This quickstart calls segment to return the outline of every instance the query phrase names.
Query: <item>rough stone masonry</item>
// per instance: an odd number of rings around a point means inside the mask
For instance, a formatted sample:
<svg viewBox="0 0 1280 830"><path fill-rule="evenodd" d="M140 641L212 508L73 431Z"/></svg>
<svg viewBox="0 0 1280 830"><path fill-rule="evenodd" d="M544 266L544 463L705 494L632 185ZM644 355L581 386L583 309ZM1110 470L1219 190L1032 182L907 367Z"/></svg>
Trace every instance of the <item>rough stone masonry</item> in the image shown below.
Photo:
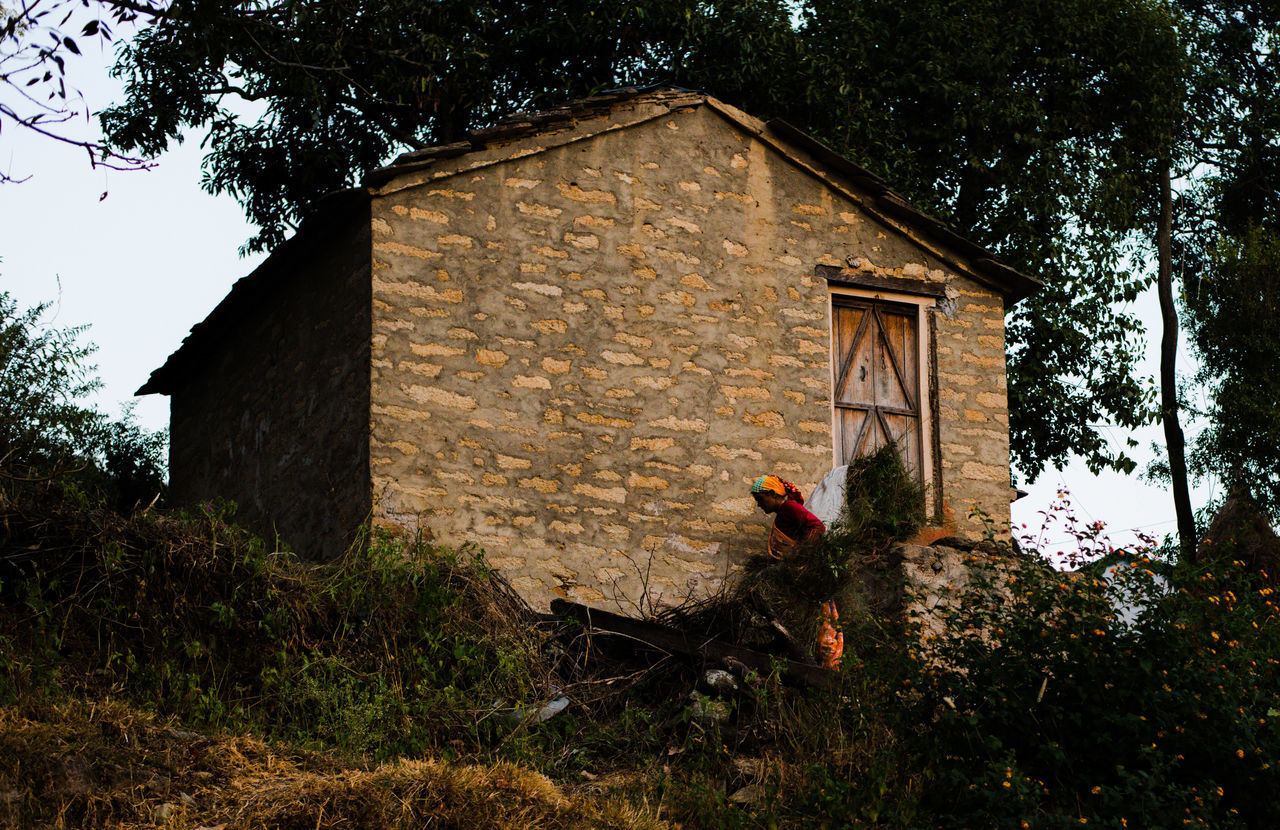
<svg viewBox="0 0 1280 830"><path fill-rule="evenodd" d="M412 158L371 176L351 208L305 246L273 258L274 279L240 304L235 327L247 332L287 317L294 331L331 330L327 340L345 356L303 354L313 343L278 359L296 371L252 400L208 393L214 385L253 386L252 350L235 337L194 334L148 385L173 394L174 490L190 500L218 492L242 502L296 546L335 549L348 537L304 511L287 527L281 522L300 482L318 492L346 533L366 515L376 524L427 530L443 543L476 543L527 599L543 606L556 596L627 610L713 588L762 545L767 524L746 493L752 478L773 471L809 489L834 465L831 312L833 293L916 305L920 315L924 451L933 507L946 532L979 532L972 508L1005 525L1010 497L1003 315L1017 291L982 275L970 250L958 252L875 207L875 199L819 153L704 95L670 92L623 97L545 124L524 125ZM356 248L357 264L340 266L338 243ZM284 458L309 474L272 477ZM362 483L357 494L333 481L347 473ZM317 381L343 398L313 401ZM310 393L310 415L290 415Z"/></svg>

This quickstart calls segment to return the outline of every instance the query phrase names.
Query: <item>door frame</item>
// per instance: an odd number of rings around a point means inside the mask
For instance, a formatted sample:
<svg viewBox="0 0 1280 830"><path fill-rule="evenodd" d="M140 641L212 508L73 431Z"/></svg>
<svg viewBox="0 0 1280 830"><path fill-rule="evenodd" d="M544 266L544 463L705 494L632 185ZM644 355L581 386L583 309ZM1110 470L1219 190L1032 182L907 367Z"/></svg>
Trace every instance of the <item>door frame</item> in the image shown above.
<svg viewBox="0 0 1280 830"><path fill-rule="evenodd" d="M926 514L933 515L938 498L935 463L936 457L933 394L935 368L931 353L930 315L925 313L936 306L936 298L886 290L879 290L829 284L829 297L827 305L827 320L829 332L829 419L831 426L831 455L833 468L844 463L837 455L838 438L837 434L838 424L835 402L835 384L839 358L834 316L839 297L904 306L914 306L916 310L917 354L917 392L919 404L920 479L926 486Z"/></svg>

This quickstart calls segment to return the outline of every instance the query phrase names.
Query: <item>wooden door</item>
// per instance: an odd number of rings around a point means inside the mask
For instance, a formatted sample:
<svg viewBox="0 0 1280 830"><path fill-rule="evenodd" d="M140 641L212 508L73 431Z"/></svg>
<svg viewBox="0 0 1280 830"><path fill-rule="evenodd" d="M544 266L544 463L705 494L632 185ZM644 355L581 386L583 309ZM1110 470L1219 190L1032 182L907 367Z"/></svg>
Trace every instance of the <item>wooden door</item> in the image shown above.
<svg viewBox="0 0 1280 830"><path fill-rule="evenodd" d="M917 310L915 306L861 300L836 296L834 300L833 315L835 439L838 464L847 463L856 456L870 453L891 442L896 444L905 466L918 476L922 474L919 351Z"/></svg>

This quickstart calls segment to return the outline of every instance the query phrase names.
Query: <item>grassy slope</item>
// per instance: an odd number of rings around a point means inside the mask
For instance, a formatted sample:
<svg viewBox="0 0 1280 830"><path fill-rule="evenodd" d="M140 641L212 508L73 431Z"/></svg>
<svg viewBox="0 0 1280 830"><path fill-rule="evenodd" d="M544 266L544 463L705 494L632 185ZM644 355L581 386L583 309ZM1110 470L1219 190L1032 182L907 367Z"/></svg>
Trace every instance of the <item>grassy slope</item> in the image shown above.
<svg viewBox="0 0 1280 830"><path fill-rule="evenodd" d="M427 817L443 826L650 826L665 818L698 826L770 825L787 812L787 794L809 787L806 764L821 755L836 769L852 770L893 738L883 726L865 718L851 730L820 728L834 699L785 689L768 677L729 702L732 717L722 725L695 720L687 696L697 679L697 667L656 654L637 662L632 644L593 643L572 625L548 625L532 615L474 552L441 550L411 539L367 539L340 562L315 567L279 551L226 522L217 505L184 515L153 511L130 518L84 504L56 488L6 494L0 504L0 715L6 726L0 754L0 813L11 826L146 826L163 818L172 826L417 826ZM559 692L575 701L569 711L541 725L520 718ZM753 805L731 804L729 794L750 792Z"/></svg>
<svg viewBox="0 0 1280 830"><path fill-rule="evenodd" d="M861 612L842 617L847 646L841 689L827 695L786 688L771 677L755 677L719 702L728 713L721 723L699 718L689 695L701 672L688 662L533 617L472 551L443 551L413 540L372 539L324 567L308 565L227 524L216 505L187 516L153 512L125 519L56 488L0 492L0 827L172 826L177 827L615 826L764 827L793 826L946 827L1275 827L1280 821L1280 615L1272 582L1226 533L1213 540L1221 556L1194 568L1165 569L1175 588L1137 626L1118 625L1097 575L1064 576L1033 560L1000 575L994 592L976 580L923 651L865 587L904 513L866 496L897 497L890 482L873 477L853 501L855 522L784 569L767 565L723 599L670 613L689 627L742 635L800 574L804 589L863 590ZM1149 591L1155 565L1141 556L1120 556L1130 587ZM522 716L563 692L574 704L543 724ZM812 597L789 609L802 616Z"/></svg>
<svg viewBox="0 0 1280 830"><path fill-rule="evenodd" d="M176 830L203 827L306 829L348 827L383 828L431 826L465 828L640 828L660 825L623 802L568 794L544 776L522 766L503 762L485 765L404 759L376 765L352 764L330 753L300 750L246 736L197 734L121 702L63 702L0 707L0 823L10 827L142 827L162 825Z"/></svg>

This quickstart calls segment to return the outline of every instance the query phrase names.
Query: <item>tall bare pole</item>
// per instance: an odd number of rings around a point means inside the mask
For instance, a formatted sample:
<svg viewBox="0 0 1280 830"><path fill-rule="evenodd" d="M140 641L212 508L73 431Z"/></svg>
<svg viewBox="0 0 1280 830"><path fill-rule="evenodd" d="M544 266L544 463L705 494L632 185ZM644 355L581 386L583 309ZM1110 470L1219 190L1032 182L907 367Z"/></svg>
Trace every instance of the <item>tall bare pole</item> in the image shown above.
<svg viewBox="0 0 1280 830"><path fill-rule="evenodd" d="M1158 270L1158 294L1162 317L1161 361L1160 366L1161 394L1161 414L1166 442L1181 552L1184 561L1194 561L1196 554L1196 529L1190 498L1185 456L1185 437L1179 422L1176 380L1176 357L1178 338L1178 321L1172 292L1172 260L1171 241L1172 217L1171 164L1165 163L1161 177L1160 188L1161 208L1157 236Z"/></svg>

